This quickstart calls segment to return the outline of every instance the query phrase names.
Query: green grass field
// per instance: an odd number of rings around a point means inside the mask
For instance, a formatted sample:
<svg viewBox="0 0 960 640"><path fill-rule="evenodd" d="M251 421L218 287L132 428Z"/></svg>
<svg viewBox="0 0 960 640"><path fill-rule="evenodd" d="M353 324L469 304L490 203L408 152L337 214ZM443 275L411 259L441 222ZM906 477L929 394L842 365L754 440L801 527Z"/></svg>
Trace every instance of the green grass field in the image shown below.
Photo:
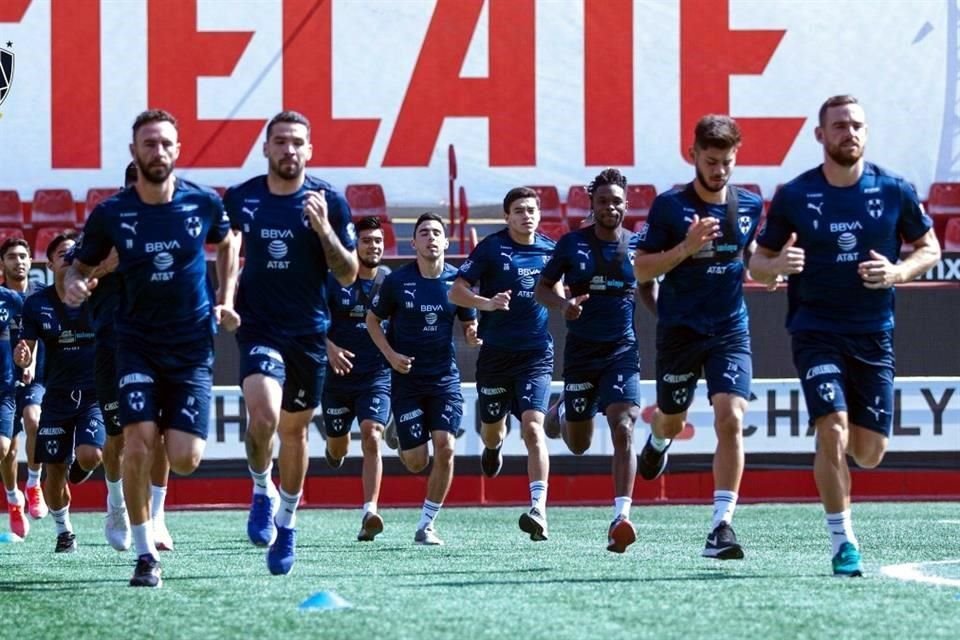
<svg viewBox="0 0 960 640"><path fill-rule="evenodd" d="M409 509L385 509L386 531L373 543L357 543L358 510L304 510L299 515L298 561L289 577L272 577L266 570L263 551L246 542L244 511L170 512L168 522L177 550L162 555L165 585L159 591L126 587L133 568L132 553L115 553L102 538L102 514L73 515L80 550L73 555L53 555L54 537L51 519L37 522L24 544L0 544L0 637L26 639L117 637L202 638L481 638L691 638L698 637L813 638L960 638L960 505L953 503L867 503L854 505L854 523L865 555L865 579L831 578L828 543L819 505L748 505L739 507L734 524L747 555L744 560L722 562L700 558L710 512L708 506L634 506L632 518L638 528L638 542L622 556L604 550L609 508L550 508L550 541L533 544L516 527L521 508L444 508L437 522L445 547L425 548L411 544L417 511ZM920 568L946 585L908 582L882 574L883 565L955 560ZM318 591L334 591L355 606L337 611L299 611L299 604Z"/></svg>

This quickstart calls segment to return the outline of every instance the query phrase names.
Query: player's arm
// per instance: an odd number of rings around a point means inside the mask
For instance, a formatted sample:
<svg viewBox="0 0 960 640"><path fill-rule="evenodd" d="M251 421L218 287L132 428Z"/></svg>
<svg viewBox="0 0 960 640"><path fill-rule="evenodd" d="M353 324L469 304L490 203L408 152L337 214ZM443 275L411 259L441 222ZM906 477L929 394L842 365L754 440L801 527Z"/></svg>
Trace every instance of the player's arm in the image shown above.
<svg viewBox="0 0 960 640"><path fill-rule="evenodd" d="M75 256L68 268L64 281L64 301L67 306L78 307L90 297L98 282L95 272L96 267L102 262L107 259L113 244L106 230L105 215L102 202L91 213L84 226L82 239L77 248Z"/></svg>
<svg viewBox="0 0 960 640"><path fill-rule="evenodd" d="M795 246L797 235L793 232L779 251L758 245L750 257L748 267L750 277L759 282L768 286L773 286L784 276L802 272L804 267L805 253L803 248Z"/></svg>
<svg viewBox="0 0 960 640"><path fill-rule="evenodd" d="M328 218L328 205L324 190L308 192L304 203L304 210L308 217L311 227L320 239L328 267L341 286L348 286L356 280L358 269L358 262L355 250L345 248L340 241Z"/></svg>
<svg viewBox="0 0 960 640"><path fill-rule="evenodd" d="M64 300L67 306L78 307L88 299L97 285L98 279L93 275L97 265L89 265L75 259L69 267L64 280L64 287L65 291Z"/></svg>
<svg viewBox="0 0 960 640"><path fill-rule="evenodd" d="M26 370L28 369L32 370L34 364L34 358L36 351L36 340L32 339L22 339L14 346L13 359L14 363L19 367Z"/></svg>
<svg viewBox="0 0 960 640"><path fill-rule="evenodd" d="M484 297L471 291L470 284L462 277L457 277L448 293L448 300L455 305L489 312L501 310L508 311L511 297L511 290L498 293L491 298Z"/></svg>
<svg viewBox="0 0 960 640"><path fill-rule="evenodd" d="M234 309L234 302L239 272L239 256L241 241L240 232L230 229L218 244L215 264L218 286L216 293L216 304L214 312L217 323L228 331L234 331L241 324L241 319Z"/></svg>
<svg viewBox="0 0 960 640"><path fill-rule="evenodd" d="M654 316L657 317L657 302L659 286L657 279L655 279L645 282L638 282L637 291L637 296L642 305Z"/></svg>
<svg viewBox="0 0 960 640"><path fill-rule="evenodd" d="M347 375L352 370L353 364L352 360L355 356L355 354L337 345L329 338L325 338L326 346L329 360L331 367L335 374L340 375Z"/></svg>
<svg viewBox="0 0 960 640"><path fill-rule="evenodd" d="M387 360L393 369L399 373L404 374L409 373L413 365L414 358L396 352L391 346L384 333L381 325L382 319L377 316L372 310L367 312L365 320L369 335L371 339Z"/></svg>
<svg viewBox="0 0 960 640"><path fill-rule="evenodd" d="M941 254L939 242L933 230L929 230L916 240L910 243L914 247L914 251L897 263L892 263L882 254L874 250L869 250L870 260L862 262L858 265L858 272L864 283L865 287L872 289L883 289L911 281L925 273L939 261Z"/></svg>
<svg viewBox="0 0 960 640"><path fill-rule="evenodd" d="M551 310L558 311L568 320L574 320L582 314L582 303L589 298L589 294L582 295L566 298L562 288L558 288L559 282L553 281L542 274L535 287L535 299L541 304Z"/></svg>
<svg viewBox="0 0 960 640"><path fill-rule="evenodd" d="M667 251L653 252L637 250L635 255L634 270L635 276L640 283L648 282L672 270L686 259L700 251L706 244L720 236L720 223L715 217L709 216L701 219L698 215L694 215L691 223L683 240Z"/></svg>

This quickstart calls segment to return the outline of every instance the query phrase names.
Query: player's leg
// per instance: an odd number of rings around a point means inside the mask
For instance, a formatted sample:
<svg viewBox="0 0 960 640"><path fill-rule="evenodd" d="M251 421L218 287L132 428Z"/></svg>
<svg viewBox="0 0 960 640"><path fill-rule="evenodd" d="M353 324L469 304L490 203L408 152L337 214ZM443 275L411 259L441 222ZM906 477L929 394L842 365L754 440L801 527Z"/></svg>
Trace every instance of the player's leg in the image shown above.
<svg viewBox="0 0 960 640"><path fill-rule="evenodd" d="M173 551L174 545L171 535L165 523L165 506L170 470L170 464L166 454L166 450L163 433L158 433L157 441L154 449L156 453L154 457L150 472L151 480L151 522L153 523L155 543L159 551Z"/></svg>
<svg viewBox="0 0 960 640"><path fill-rule="evenodd" d="M44 391L43 386L38 384L30 384L18 389L17 410L20 425L25 433L25 451L27 459L27 476L25 491L30 516L35 519L41 519L47 515L48 511L41 485L42 465L35 460L36 440Z"/></svg>
<svg viewBox="0 0 960 640"><path fill-rule="evenodd" d="M481 456L481 471L487 477L492 478L498 475L502 467L503 461L501 449L508 432L506 423L513 399L512 381L502 377L498 379L491 376L478 377L482 374L478 372L477 385L481 425L480 436L484 446Z"/></svg>
<svg viewBox="0 0 960 640"><path fill-rule="evenodd" d="M325 388L323 393L322 400L324 430L326 438L325 451L325 458L329 466L334 469L340 469L349 450L351 429L355 415L353 410L354 402L353 394L336 392Z"/></svg>
<svg viewBox="0 0 960 640"><path fill-rule="evenodd" d="M431 398L426 403L428 407L427 416L433 448L433 463L428 479L426 496L414 540L417 544L442 546L443 542L436 533L435 520L451 486L454 472L455 435L460 425L462 406L462 398L459 391L439 397Z"/></svg>
<svg viewBox="0 0 960 640"><path fill-rule="evenodd" d="M614 516L608 530L608 550L622 554L636 539L635 529L630 521L630 510L637 469L637 460L633 446L634 426L640 415L640 403L638 358L635 351L619 358L608 367L597 381L597 406L606 416L613 444L612 473L614 488Z"/></svg>
<svg viewBox="0 0 960 640"><path fill-rule="evenodd" d="M374 385L368 393L358 397L354 406L360 423L362 456L362 480L363 500L361 528L358 534L358 541L372 541L383 529L383 520L378 511L378 502L383 472L381 445L385 431L384 425L389 421L391 406L389 394L389 377L385 377Z"/></svg>
<svg viewBox="0 0 960 640"><path fill-rule="evenodd" d="M15 399L12 391L0 399L0 474L6 495L9 523L11 532L24 539L28 534L30 526L25 513L26 507L25 498L17 486L17 455L16 438L13 431L14 423Z"/></svg>
<svg viewBox="0 0 960 640"><path fill-rule="evenodd" d="M69 513L70 491L67 480L69 461L73 454L75 426L73 420L51 421L46 418L44 423L38 426L35 461L47 466L47 478L43 488L45 499L54 522L57 539L55 551L59 553L69 553L76 550L76 541ZM54 417L52 411L47 411L50 418Z"/></svg>
<svg viewBox="0 0 960 640"><path fill-rule="evenodd" d="M527 467L531 501L531 508L520 516L519 525L522 530L530 535L531 540L538 541L546 540L548 536L546 513L547 495L549 471L549 456L544 429L545 416L549 399L549 391L551 376L551 371L533 372L528 373L527 378L518 380L514 390L514 396L521 423L521 436L527 451Z"/></svg>
<svg viewBox="0 0 960 640"><path fill-rule="evenodd" d="M591 446L594 430L593 418L597 412L596 393L596 380L591 376L578 376L572 379L565 379L564 390L558 416L561 427L561 435L569 450L575 455L583 455Z"/></svg>

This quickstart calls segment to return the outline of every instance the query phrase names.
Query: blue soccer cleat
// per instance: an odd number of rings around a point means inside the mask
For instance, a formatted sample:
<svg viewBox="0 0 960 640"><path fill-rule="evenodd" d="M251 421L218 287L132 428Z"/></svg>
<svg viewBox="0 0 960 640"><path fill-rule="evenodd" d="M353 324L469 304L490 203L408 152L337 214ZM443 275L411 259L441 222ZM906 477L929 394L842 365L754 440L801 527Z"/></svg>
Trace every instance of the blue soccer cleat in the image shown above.
<svg viewBox="0 0 960 640"><path fill-rule="evenodd" d="M833 576L844 577L860 577L863 575L862 570L861 555L858 549L851 542L843 542L837 553L832 559Z"/></svg>
<svg viewBox="0 0 960 640"><path fill-rule="evenodd" d="M277 534L274 517L279 507L279 497L262 494L254 494L248 518L247 529L249 540L256 546L267 546L273 543Z"/></svg>
<svg viewBox="0 0 960 640"><path fill-rule="evenodd" d="M293 566L295 559L296 529L278 526L276 529L276 539L270 547L267 554L267 563L269 571L274 575L284 575L289 573Z"/></svg>

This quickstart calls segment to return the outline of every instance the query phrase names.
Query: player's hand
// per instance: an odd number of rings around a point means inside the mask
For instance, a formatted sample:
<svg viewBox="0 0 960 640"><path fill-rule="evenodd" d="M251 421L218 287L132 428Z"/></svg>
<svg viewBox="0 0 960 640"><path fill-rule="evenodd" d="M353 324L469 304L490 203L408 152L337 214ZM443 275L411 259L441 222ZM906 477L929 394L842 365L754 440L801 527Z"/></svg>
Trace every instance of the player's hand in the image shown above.
<svg viewBox="0 0 960 640"><path fill-rule="evenodd" d="M510 307L511 293L511 289L503 292L498 293L488 300L483 306L483 310L488 312L497 311L509 311Z"/></svg>
<svg viewBox="0 0 960 640"><path fill-rule="evenodd" d="M698 252L711 241L721 236L720 226L720 222L717 218L710 216L701 219L698 215L694 214L692 222L688 228L687 234L682 243L682 249L686 256L692 256Z"/></svg>
<svg viewBox="0 0 960 640"><path fill-rule="evenodd" d="M779 274L786 275L799 273L803 271L805 263L805 252L802 248L795 246L797 239L797 233L793 232L781 249L776 259L776 269Z"/></svg>
<svg viewBox="0 0 960 640"><path fill-rule="evenodd" d="M412 369L414 357L409 357L405 355L394 352L387 358L392 368L399 373L404 374L408 374Z"/></svg>
<svg viewBox="0 0 960 640"><path fill-rule="evenodd" d="M327 218L328 208L324 190L307 192L304 202L304 212L311 227L317 234L327 234L330 228L329 223Z"/></svg>
<svg viewBox="0 0 960 640"><path fill-rule="evenodd" d="M32 363L32 354L30 348L25 340L20 340L14 347L13 358L14 363L19 367L25 369ZM29 384L29 381L24 380L24 384Z"/></svg>
<svg viewBox="0 0 960 640"><path fill-rule="evenodd" d="M478 334L478 327L476 323L471 323L465 326L465 337L466 343L470 346L477 347L482 345L483 341Z"/></svg>
<svg viewBox="0 0 960 640"><path fill-rule="evenodd" d="M582 303L588 299L589 299L589 294L584 294L567 300L563 310L563 315L566 320L576 320L582 313Z"/></svg>
<svg viewBox="0 0 960 640"><path fill-rule="evenodd" d="M97 278L88 278L80 277L70 282L65 289L64 300L65 304L70 307L79 307L88 299L99 282Z"/></svg>
<svg viewBox="0 0 960 640"><path fill-rule="evenodd" d="M346 376L352 370L353 364L352 360L356 355L344 348L331 346L333 344L328 342L328 350L330 366L336 375Z"/></svg>
<svg viewBox="0 0 960 640"><path fill-rule="evenodd" d="M870 250L870 260L859 263L858 268L858 273L864 283L864 286L870 289L886 289L891 288L899 282L901 276L898 266L892 263L883 255L874 250Z"/></svg>
<svg viewBox="0 0 960 640"><path fill-rule="evenodd" d="M116 270L119 264L119 256L116 248L112 248L107 257L97 266L92 275L99 278Z"/></svg>
<svg viewBox="0 0 960 640"><path fill-rule="evenodd" d="M229 332L234 332L241 325L241 319L238 313L231 307L224 305L216 305L214 308L214 317L217 325L223 328Z"/></svg>

